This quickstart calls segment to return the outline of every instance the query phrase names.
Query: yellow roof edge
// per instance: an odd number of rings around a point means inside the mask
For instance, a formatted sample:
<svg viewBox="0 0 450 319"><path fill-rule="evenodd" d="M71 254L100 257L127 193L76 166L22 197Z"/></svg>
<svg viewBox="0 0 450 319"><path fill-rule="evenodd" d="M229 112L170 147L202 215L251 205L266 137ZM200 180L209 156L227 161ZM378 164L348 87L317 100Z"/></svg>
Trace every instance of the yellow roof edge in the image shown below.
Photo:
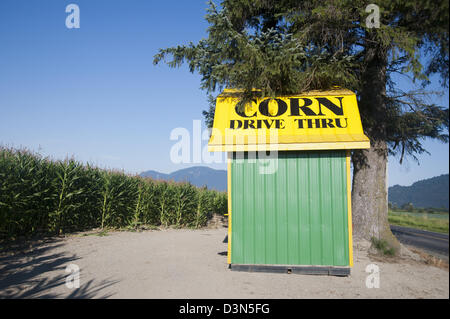
<svg viewBox="0 0 450 319"><path fill-rule="evenodd" d="M253 144L237 145L233 144L223 145L208 145L208 152L219 152L242 151L272 151L305 150L329 150L352 149L366 149L370 148L370 141L355 141L351 142L322 142L306 143L272 144Z"/></svg>

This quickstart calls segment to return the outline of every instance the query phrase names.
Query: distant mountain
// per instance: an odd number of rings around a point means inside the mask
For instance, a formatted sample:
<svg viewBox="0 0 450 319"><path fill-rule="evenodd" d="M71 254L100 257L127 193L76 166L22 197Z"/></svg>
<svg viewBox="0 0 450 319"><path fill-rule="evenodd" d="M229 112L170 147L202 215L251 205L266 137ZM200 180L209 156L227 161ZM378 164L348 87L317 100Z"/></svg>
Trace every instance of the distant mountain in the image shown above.
<svg viewBox="0 0 450 319"><path fill-rule="evenodd" d="M412 203L414 207L421 208L442 208L449 209L449 174L445 174L440 176L418 181L410 186L404 186L396 185L389 188L389 202L400 207L404 204L408 203ZM201 166L197 166L184 169L178 170L169 174L161 173L153 170L145 171L139 175L143 177L149 177L158 180L171 180L179 182L187 181L196 186L201 187L206 185L210 189L215 189L221 191L226 191L227 187L227 174L226 170L217 170L207 167Z"/></svg>
<svg viewBox="0 0 450 319"><path fill-rule="evenodd" d="M157 179L168 180L170 174L161 173L153 170L149 170L140 174L141 177L149 177L153 179Z"/></svg>
<svg viewBox="0 0 450 319"><path fill-rule="evenodd" d="M226 191L227 187L227 170L218 170L207 167L201 166L197 166L184 169L178 170L169 174L166 174L151 170L141 173L140 176L145 177L149 177L158 180L172 180L178 182L182 182L186 181L196 186L201 187L206 186L210 189L214 189L220 191Z"/></svg>
<svg viewBox="0 0 450 319"><path fill-rule="evenodd" d="M410 186L404 186L396 185L389 188L388 198L390 203L395 204L399 207L406 203L412 203L414 207L421 208L444 208L449 209L449 174L446 174L438 176L432 178L418 181Z"/></svg>

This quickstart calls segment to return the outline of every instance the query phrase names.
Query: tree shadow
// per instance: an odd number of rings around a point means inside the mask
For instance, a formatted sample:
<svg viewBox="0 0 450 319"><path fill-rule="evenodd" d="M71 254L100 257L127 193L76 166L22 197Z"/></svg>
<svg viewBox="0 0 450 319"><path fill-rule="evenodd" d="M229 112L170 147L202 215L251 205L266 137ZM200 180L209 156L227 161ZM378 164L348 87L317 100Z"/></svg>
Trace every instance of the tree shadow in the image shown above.
<svg viewBox="0 0 450 319"><path fill-rule="evenodd" d="M119 281L117 280L104 280L97 284L95 284L93 278L86 283L81 283L80 288L74 289L72 293L65 298L70 299L87 299L96 298L105 299L110 297L114 295L114 293L110 293L104 294L100 296L99 294L102 290L115 284Z"/></svg>
<svg viewBox="0 0 450 319"><path fill-rule="evenodd" d="M65 271L68 264L72 263L81 258L74 255L70 255L60 252L52 253L52 250L64 246L63 243L55 241L48 241L43 244L31 244L26 251L21 251L12 254L0 256L0 299L41 298L75 298L106 298L113 295L109 294L99 296L100 291L118 282L109 280L94 284L94 279L88 282L83 284L68 295L58 294L52 290L65 284L67 275ZM55 271L61 274L56 276L49 273ZM8 249L10 253L13 251Z"/></svg>

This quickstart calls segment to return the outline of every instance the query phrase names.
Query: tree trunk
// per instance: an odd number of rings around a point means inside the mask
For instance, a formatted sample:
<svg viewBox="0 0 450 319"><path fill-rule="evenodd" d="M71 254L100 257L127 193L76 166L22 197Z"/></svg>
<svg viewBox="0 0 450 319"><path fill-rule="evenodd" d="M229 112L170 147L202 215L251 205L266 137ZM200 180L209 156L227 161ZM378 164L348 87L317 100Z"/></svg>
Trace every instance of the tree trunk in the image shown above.
<svg viewBox="0 0 450 319"><path fill-rule="evenodd" d="M352 202L353 224L353 233L355 238L361 238L369 240L373 238L381 239L387 242L389 246L393 248L397 251L400 246L397 240L390 230L388 219L388 211L387 160L387 146L385 142L380 141L376 142L372 142L371 148L367 150L360 150L354 151L352 156L353 166Z"/></svg>
<svg viewBox="0 0 450 319"><path fill-rule="evenodd" d="M373 30L366 33L366 46L364 54L364 68L362 72L362 79L359 105L364 129L371 141L371 148L367 150L355 150L352 155L353 171L352 200L353 230L355 238L362 238L370 240L374 237L385 241L397 251L400 245L391 231L388 222L388 201L387 170L388 154L386 140L386 129L385 116L387 111L386 98L386 72L388 57L388 49L376 38L376 34Z"/></svg>

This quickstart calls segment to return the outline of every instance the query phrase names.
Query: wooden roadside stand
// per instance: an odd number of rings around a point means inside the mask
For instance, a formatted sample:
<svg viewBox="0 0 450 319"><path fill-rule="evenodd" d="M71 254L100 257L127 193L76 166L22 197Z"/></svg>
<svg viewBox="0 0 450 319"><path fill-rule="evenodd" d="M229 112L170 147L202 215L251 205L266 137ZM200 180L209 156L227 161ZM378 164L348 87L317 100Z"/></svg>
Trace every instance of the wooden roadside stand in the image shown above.
<svg viewBox="0 0 450 319"><path fill-rule="evenodd" d="M350 150L370 148L369 138L364 135L355 94L348 90L312 91L296 95L262 99L256 98L242 108L238 107L238 90L226 89L217 99L212 133L208 145L209 152L228 152L228 246L227 261L231 270L245 271L280 272L348 276L353 265L351 202L350 159Z"/></svg>

